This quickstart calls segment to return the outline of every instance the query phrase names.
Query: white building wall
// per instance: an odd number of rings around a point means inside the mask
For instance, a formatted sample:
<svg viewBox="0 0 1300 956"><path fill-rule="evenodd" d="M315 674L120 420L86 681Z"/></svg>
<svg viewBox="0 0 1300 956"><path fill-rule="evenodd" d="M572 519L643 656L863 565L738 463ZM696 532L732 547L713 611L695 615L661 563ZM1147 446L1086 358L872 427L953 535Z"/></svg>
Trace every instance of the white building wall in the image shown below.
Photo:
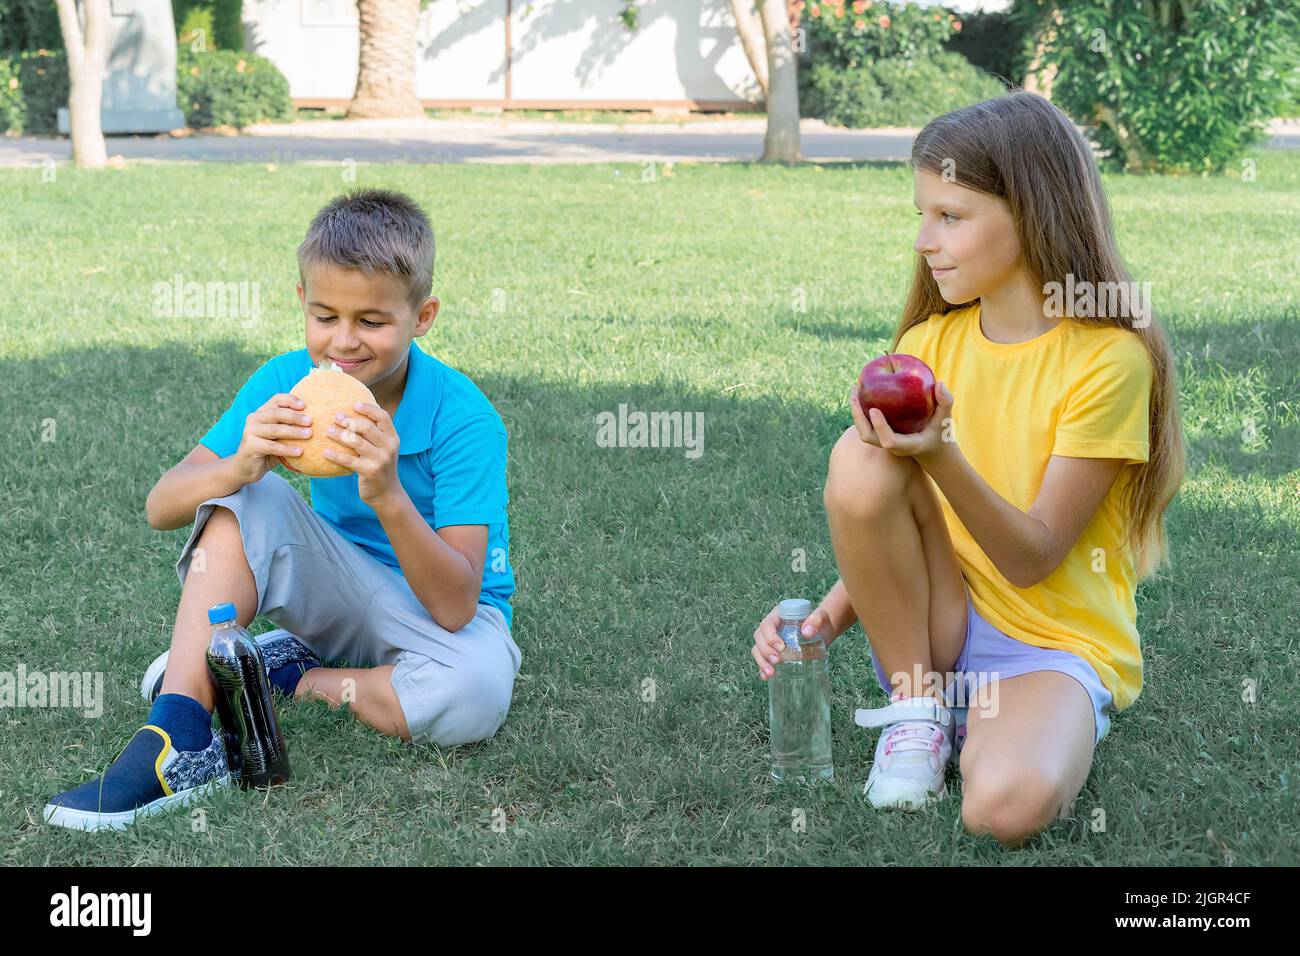
<svg viewBox="0 0 1300 956"><path fill-rule="evenodd" d="M505 32L506 0L433 0L422 13L417 36L418 61L417 94L421 99L503 100L506 95L506 41ZM355 64L351 74L355 86Z"/></svg>
<svg viewBox="0 0 1300 956"><path fill-rule="evenodd" d="M269 58L288 80L291 96L295 98L350 97L354 91L358 50L357 15L355 0L244 0L243 17L246 49Z"/></svg>
<svg viewBox="0 0 1300 956"><path fill-rule="evenodd" d="M422 13L417 36L417 94L425 101L506 102L506 14L511 7L510 95L513 102L665 103L707 102L742 104L757 98L756 82L737 39L727 0L640 0L638 29L629 31L618 16L626 0L433 0ZM247 48L269 58L285 75L295 100L349 100L355 88L358 41L356 0L244 0L243 13Z"/></svg>
<svg viewBox="0 0 1300 956"><path fill-rule="evenodd" d="M638 4L639 26L630 32L616 15L623 5L622 0L552 0L531 4L517 3L513 23L513 93L516 98L555 100L624 100L655 101L706 100L738 101L757 96L757 85L736 35L727 0L647 0Z"/></svg>

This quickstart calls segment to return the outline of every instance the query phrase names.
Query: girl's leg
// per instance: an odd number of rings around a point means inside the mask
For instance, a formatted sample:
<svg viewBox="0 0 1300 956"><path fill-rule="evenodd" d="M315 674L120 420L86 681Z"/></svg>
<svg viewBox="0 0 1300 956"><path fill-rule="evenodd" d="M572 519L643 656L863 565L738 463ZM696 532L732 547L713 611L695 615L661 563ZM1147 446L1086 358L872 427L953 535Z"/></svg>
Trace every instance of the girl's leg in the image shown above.
<svg viewBox="0 0 1300 956"><path fill-rule="evenodd" d="M963 796L962 815L965 828L972 833L992 833L1004 846L1018 847L1054 821L1066 818L1090 771L1095 744L1094 707L1088 692L1070 675L1054 671L1039 671L993 681L979 692L990 694L997 707L982 708L973 701L968 711L967 738L960 757Z"/></svg>
<svg viewBox="0 0 1300 956"><path fill-rule="evenodd" d="M893 690L912 696L942 697L945 681L927 681L926 674L947 674L954 667L965 639L967 620L966 590L938 499L929 479L914 461L861 441L855 429L849 427L832 451L824 499L837 566L851 601L878 660L893 682ZM914 686L914 673L920 673L921 686Z"/></svg>
<svg viewBox="0 0 1300 956"><path fill-rule="evenodd" d="M384 665L371 668L312 668L299 680L294 697L302 699L322 698L335 708L346 700L353 714L364 723L385 734L410 741L410 734L400 702L391 682L394 665Z"/></svg>

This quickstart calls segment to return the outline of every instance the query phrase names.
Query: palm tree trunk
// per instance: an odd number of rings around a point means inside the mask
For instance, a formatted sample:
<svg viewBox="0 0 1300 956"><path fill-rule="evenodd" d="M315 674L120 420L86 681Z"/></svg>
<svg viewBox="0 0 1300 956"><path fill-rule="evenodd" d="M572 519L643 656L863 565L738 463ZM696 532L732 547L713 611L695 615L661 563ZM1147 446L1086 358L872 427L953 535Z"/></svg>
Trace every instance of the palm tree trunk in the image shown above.
<svg viewBox="0 0 1300 956"><path fill-rule="evenodd" d="M78 168L104 168L107 164L106 145L102 130L102 101L103 79L108 54L107 41L108 0L84 0L85 26L84 37L73 0L56 0L59 19L66 50L70 87L68 106L69 125L74 163Z"/></svg>
<svg viewBox="0 0 1300 956"><path fill-rule="evenodd" d="M416 34L421 0L358 0L360 44L356 89L347 114L349 118L380 118L421 117L425 115L416 94Z"/></svg>

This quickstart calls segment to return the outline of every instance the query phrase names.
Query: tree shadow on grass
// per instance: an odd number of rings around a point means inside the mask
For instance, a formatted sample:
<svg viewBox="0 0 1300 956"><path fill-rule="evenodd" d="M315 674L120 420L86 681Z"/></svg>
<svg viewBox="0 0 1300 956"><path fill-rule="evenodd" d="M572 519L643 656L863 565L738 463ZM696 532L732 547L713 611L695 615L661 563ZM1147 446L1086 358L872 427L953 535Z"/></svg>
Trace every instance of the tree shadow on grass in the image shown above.
<svg viewBox="0 0 1300 956"><path fill-rule="evenodd" d="M1300 362L1300 312L1293 314L1267 314L1244 318L1239 322L1198 322L1194 315L1173 310L1161 317L1178 358L1206 362L1217 362L1231 368L1261 364L1294 372Z"/></svg>
<svg viewBox="0 0 1300 956"><path fill-rule="evenodd" d="M1209 418L1187 445L1189 472L1218 467L1236 476L1258 476L1273 479L1294 472L1300 463L1300 316L1264 315L1235 324L1213 323L1194 325L1190 316L1174 313L1169 318L1169 339L1177 362L1184 420Z"/></svg>

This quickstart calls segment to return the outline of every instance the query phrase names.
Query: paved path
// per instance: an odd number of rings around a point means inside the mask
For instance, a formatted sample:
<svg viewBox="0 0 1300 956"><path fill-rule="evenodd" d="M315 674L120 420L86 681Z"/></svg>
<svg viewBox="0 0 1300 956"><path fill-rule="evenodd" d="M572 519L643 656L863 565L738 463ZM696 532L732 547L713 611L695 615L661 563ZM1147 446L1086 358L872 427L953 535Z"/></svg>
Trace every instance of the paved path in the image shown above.
<svg viewBox="0 0 1300 956"><path fill-rule="evenodd" d="M584 124L550 121L487 118L464 120L328 120L250 126L241 135L197 134L182 136L109 136L108 153L139 161L242 161L264 163L304 162L337 163L349 159L358 162L598 163L656 161L727 161L756 159L761 154L764 129L763 119L699 120L681 123ZM804 120L801 125L803 154L807 160L826 162L906 159L915 129L846 130L831 128L816 120ZM61 163L70 160L70 141L62 137L0 137L0 166L34 166L51 159ZM1276 121L1270 129L1272 146L1300 149L1300 121Z"/></svg>

